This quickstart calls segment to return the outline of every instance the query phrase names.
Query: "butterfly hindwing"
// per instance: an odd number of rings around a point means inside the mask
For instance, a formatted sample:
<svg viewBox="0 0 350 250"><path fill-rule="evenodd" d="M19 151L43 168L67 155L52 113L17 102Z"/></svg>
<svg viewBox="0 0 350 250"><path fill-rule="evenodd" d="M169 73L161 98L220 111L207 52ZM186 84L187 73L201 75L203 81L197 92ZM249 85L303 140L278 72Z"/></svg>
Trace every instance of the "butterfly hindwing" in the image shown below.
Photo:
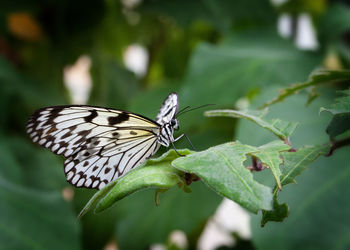
<svg viewBox="0 0 350 250"><path fill-rule="evenodd" d="M84 146L78 152L65 160L65 171L68 181L72 184L79 187L83 186L88 187L97 188L99 189L116 178L121 176L139 165L156 152L158 148L157 139L153 136L148 136L141 139L127 141L119 144L118 141L99 147L94 147Z"/></svg>
<svg viewBox="0 0 350 250"><path fill-rule="evenodd" d="M62 155L66 158L65 165L65 171L68 181L77 187L101 188L107 183L124 174L140 164L146 159L154 154L158 148L157 139L157 135L159 131L159 125L155 122L145 117L131 113L123 111L90 106L58 106L41 109L35 112L29 120L27 126L27 131L33 141L49 149L54 153Z"/></svg>

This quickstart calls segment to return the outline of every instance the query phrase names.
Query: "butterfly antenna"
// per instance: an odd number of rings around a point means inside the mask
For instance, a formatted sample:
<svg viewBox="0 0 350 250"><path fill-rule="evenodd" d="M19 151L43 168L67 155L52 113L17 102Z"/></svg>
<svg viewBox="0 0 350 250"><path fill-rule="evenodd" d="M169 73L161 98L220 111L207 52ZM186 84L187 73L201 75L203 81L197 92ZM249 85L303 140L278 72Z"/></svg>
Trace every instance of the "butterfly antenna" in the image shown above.
<svg viewBox="0 0 350 250"><path fill-rule="evenodd" d="M177 116L183 112L187 109L191 107L189 106L188 106L184 107L184 108L177 112Z"/></svg>
<svg viewBox="0 0 350 250"><path fill-rule="evenodd" d="M183 109L179 112L178 111L177 117L179 117L179 116L184 114L190 111L191 111L205 107L210 106L216 105L214 104L204 104L206 105L202 105L191 109L187 109L191 106L188 106Z"/></svg>

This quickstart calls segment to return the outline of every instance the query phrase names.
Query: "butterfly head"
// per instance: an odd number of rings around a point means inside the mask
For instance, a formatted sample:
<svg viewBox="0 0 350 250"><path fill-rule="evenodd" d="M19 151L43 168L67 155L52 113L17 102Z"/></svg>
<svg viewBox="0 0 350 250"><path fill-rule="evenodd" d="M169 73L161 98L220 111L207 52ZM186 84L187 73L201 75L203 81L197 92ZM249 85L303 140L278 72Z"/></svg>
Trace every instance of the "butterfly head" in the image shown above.
<svg viewBox="0 0 350 250"><path fill-rule="evenodd" d="M177 119L175 118L173 118L170 122L171 127L175 130L178 130L179 128L179 123Z"/></svg>

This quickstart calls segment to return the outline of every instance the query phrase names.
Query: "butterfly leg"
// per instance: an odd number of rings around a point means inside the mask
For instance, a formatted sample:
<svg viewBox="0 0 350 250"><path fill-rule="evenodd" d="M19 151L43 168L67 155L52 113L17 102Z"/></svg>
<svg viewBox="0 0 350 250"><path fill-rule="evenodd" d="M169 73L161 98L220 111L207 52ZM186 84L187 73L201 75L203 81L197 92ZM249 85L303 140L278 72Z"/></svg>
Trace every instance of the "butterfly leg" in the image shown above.
<svg viewBox="0 0 350 250"><path fill-rule="evenodd" d="M181 154L177 150L174 144L173 141L170 141L176 153L180 156L186 156ZM174 140L175 141L175 140Z"/></svg>
<svg viewBox="0 0 350 250"><path fill-rule="evenodd" d="M175 141L179 141L177 140L181 139L184 135L187 141L191 146L193 150L197 150L196 149L193 145L188 137L184 132L183 134L182 134L178 137L173 140Z"/></svg>

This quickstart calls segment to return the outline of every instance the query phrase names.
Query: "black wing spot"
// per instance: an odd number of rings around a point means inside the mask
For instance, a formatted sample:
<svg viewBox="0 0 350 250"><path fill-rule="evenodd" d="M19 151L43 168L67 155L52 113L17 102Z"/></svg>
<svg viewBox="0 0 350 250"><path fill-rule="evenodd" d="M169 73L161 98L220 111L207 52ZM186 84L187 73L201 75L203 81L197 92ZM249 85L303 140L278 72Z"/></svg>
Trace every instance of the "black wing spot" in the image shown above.
<svg viewBox="0 0 350 250"><path fill-rule="evenodd" d="M137 135L137 132L131 130L130 133L130 135Z"/></svg>
<svg viewBox="0 0 350 250"><path fill-rule="evenodd" d="M85 136L89 134L90 132L90 130L83 130L77 133L77 134L81 136Z"/></svg>
<svg viewBox="0 0 350 250"><path fill-rule="evenodd" d="M49 125L53 123L54 120L59 114L63 109L63 107L62 107L56 106L58 107L54 107L50 112L48 116L48 118L45 124L45 125ZM37 112L35 119L36 121L38 117L39 118L42 114L41 113L42 110L38 110L38 114Z"/></svg>
<svg viewBox="0 0 350 250"><path fill-rule="evenodd" d="M55 139L52 135L48 135L44 138L48 140L46 141L54 141Z"/></svg>
<svg viewBox="0 0 350 250"><path fill-rule="evenodd" d="M111 168L106 168L104 172L106 175L109 171L110 173Z"/></svg>
<svg viewBox="0 0 350 250"><path fill-rule="evenodd" d="M91 112L89 116L85 117L84 118L85 122L92 122L92 120L98 116L98 114L96 110L90 110L90 112Z"/></svg>
<svg viewBox="0 0 350 250"><path fill-rule="evenodd" d="M129 119L129 115L126 113L121 113L117 116L108 117L108 119L109 125L113 125L121 123L128 120Z"/></svg>
<svg viewBox="0 0 350 250"><path fill-rule="evenodd" d="M61 138L62 139L64 139L72 135L72 133L68 131L68 132L64 134Z"/></svg>
<svg viewBox="0 0 350 250"><path fill-rule="evenodd" d="M69 144L66 142L62 141L60 142L59 143L60 147L64 147L67 148Z"/></svg>

